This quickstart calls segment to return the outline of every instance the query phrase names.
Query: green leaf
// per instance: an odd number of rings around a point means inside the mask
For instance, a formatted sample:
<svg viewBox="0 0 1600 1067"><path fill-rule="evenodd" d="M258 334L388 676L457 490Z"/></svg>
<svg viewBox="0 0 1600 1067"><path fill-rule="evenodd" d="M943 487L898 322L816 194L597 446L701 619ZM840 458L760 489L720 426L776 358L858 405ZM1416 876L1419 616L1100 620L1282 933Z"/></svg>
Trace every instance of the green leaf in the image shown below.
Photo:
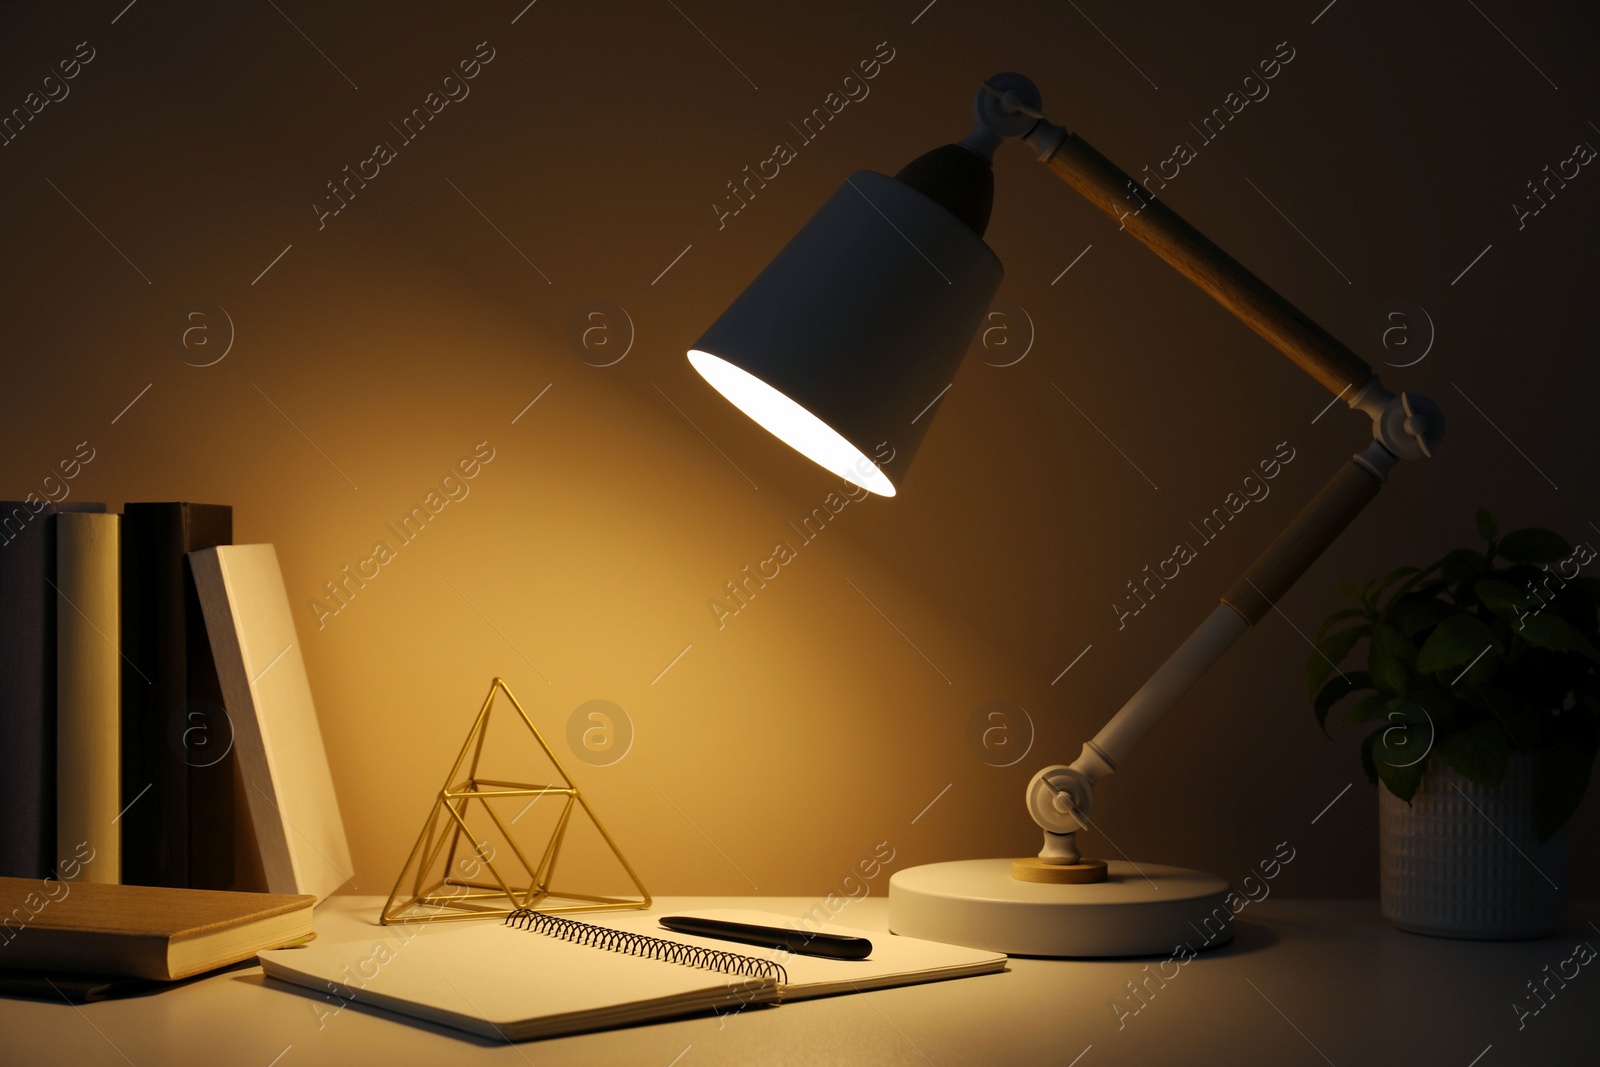
<svg viewBox="0 0 1600 1067"><path fill-rule="evenodd" d="M1480 579L1474 585L1475 595L1495 614L1514 623L1520 619L1523 613L1520 605L1531 599L1514 586L1509 583L1493 579Z"/></svg>
<svg viewBox="0 0 1600 1067"><path fill-rule="evenodd" d="M1391 623L1410 639L1438 624L1447 614L1450 609L1440 601L1429 598L1415 597L1404 597L1392 602L1385 614L1385 620Z"/></svg>
<svg viewBox="0 0 1600 1067"><path fill-rule="evenodd" d="M1323 623L1317 632L1316 636L1319 640L1336 624L1347 619L1365 617L1367 611L1363 608L1351 608L1338 611L1330 615Z"/></svg>
<svg viewBox="0 0 1600 1067"><path fill-rule="evenodd" d="M1576 809L1587 788L1594 756L1572 743L1561 743L1538 753L1534 774L1533 818L1537 837L1543 843L1560 829Z"/></svg>
<svg viewBox="0 0 1600 1067"><path fill-rule="evenodd" d="M1364 672L1352 671L1345 675L1330 680L1315 697L1314 706L1315 715L1319 726L1325 734L1331 738L1326 726L1326 717L1333 706L1340 700L1359 690L1371 688L1371 678Z"/></svg>
<svg viewBox="0 0 1600 1067"><path fill-rule="evenodd" d="M1447 583L1454 584L1474 579L1485 572L1489 565L1489 559L1485 555L1469 549L1457 549L1447 554L1440 564L1440 573Z"/></svg>
<svg viewBox="0 0 1600 1067"><path fill-rule="evenodd" d="M1353 726L1383 718L1390 704L1391 698L1379 693L1372 693L1353 704L1342 720L1344 725Z"/></svg>
<svg viewBox="0 0 1600 1067"><path fill-rule="evenodd" d="M1426 709L1439 736L1471 724L1480 718L1470 706L1436 685L1425 687L1413 697L1419 706Z"/></svg>
<svg viewBox="0 0 1600 1067"><path fill-rule="evenodd" d="M1352 582L1341 582L1338 587L1339 591L1363 603L1366 603L1365 588L1358 583Z"/></svg>
<svg viewBox="0 0 1600 1067"><path fill-rule="evenodd" d="M1397 724L1375 732L1371 755L1377 776L1396 797L1410 803L1416 791L1428 762L1428 752L1422 748L1424 732L1411 725Z"/></svg>
<svg viewBox="0 0 1600 1067"><path fill-rule="evenodd" d="M1386 623L1378 623L1371 626L1371 648L1368 667L1373 683L1378 690L1393 695L1404 695L1411 687L1411 665L1415 663L1417 652L1411 641L1395 627Z"/></svg>
<svg viewBox="0 0 1600 1067"><path fill-rule="evenodd" d="M1437 744L1439 750L1451 767L1472 781L1489 788L1497 787L1504 778L1510 749L1508 736L1497 722L1485 720L1463 729L1454 731L1442 737Z"/></svg>
<svg viewBox="0 0 1600 1067"><path fill-rule="evenodd" d="M1600 662L1600 654L1581 632L1551 612L1547 611L1527 618L1517 633L1536 646L1558 652L1576 652L1593 661Z"/></svg>
<svg viewBox="0 0 1600 1067"><path fill-rule="evenodd" d="M1498 533L1498 523L1494 515L1486 508L1480 508L1476 515L1476 524L1478 532L1484 540L1492 543Z"/></svg>
<svg viewBox="0 0 1600 1067"><path fill-rule="evenodd" d="M1466 613L1450 615L1439 623L1422 647L1416 659L1417 671L1425 673L1436 673L1468 664L1491 649L1503 655L1504 648L1487 625L1479 617Z"/></svg>
<svg viewBox="0 0 1600 1067"><path fill-rule="evenodd" d="M1419 568L1412 566L1403 566L1393 570L1383 577L1375 580L1367 586L1366 592L1369 599L1375 602L1381 592L1397 581L1420 572Z"/></svg>
<svg viewBox="0 0 1600 1067"><path fill-rule="evenodd" d="M1553 562L1564 559L1573 553L1571 547L1564 538L1552 531L1540 528L1526 528L1509 533L1498 543L1497 550L1499 555L1512 562L1536 564Z"/></svg>
<svg viewBox="0 0 1600 1067"><path fill-rule="evenodd" d="M1420 584L1410 591L1411 595L1420 598L1428 598L1442 601L1449 593L1451 583L1440 576L1435 576ZM1452 597L1449 602L1455 604L1456 598Z"/></svg>
<svg viewBox="0 0 1600 1067"><path fill-rule="evenodd" d="M1414 574L1398 586L1391 594L1391 605L1434 576L1446 561L1440 560ZM1439 580L1434 578L1435 583Z"/></svg>
<svg viewBox="0 0 1600 1067"><path fill-rule="evenodd" d="M1501 725L1511 738L1517 749L1530 749L1538 746L1543 737L1544 725L1538 716L1525 713L1523 705L1517 694L1505 688L1485 683L1474 687L1461 687L1467 705Z"/></svg>
<svg viewBox="0 0 1600 1067"><path fill-rule="evenodd" d="M1363 770L1370 783L1376 786L1379 782L1379 778L1372 752L1375 743L1379 735L1375 732L1364 737L1360 746L1360 759Z"/></svg>
<svg viewBox="0 0 1600 1067"><path fill-rule="evenodd" d="M1306 665L1303 678L1308 695L1313 695L1328 676L1349 653L1356 643L1371 628L1367 623L1335 633L1319 642Z"/></svg>

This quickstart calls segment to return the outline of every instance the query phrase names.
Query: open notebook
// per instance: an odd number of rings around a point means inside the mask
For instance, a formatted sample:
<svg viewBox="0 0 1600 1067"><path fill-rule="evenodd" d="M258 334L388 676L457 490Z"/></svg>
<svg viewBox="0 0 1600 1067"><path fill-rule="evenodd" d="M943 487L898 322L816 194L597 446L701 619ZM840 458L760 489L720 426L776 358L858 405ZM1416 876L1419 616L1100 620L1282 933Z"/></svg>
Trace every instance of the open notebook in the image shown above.
<svg viewBox="0 0 1600 1067"><path fill-rule="evenodd" d="M749 1005L988 973L1005 969L1005 955L898 936L827 926L826 931L871 938L874 948L868 960L846 961L789 954L663 930L652 914L609 915L593 923L535 913L514 924L447 924L399 928L369 940L263 952L259 956L266 975L321 992L333 1011L351 1002L379 1007L491 1037L521 1040L606 1028L707 1010L728 1014ZM784 926L787 916L733 910L697 910L684 914Z"/></svg>

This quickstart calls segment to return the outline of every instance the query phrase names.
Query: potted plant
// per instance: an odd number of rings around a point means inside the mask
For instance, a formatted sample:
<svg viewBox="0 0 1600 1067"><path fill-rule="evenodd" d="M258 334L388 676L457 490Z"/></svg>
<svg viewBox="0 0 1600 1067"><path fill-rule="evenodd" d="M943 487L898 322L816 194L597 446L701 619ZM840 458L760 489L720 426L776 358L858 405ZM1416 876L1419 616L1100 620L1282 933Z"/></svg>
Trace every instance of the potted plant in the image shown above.
<svg viewBox="0 0 1600 1067"><path fill-rule="evenodd" d="M1587 543L1574 547L1553 531L1531 528L1500 535L1495 516L1481 509L1476 518L1484 549L1459 548L1426 568L1402 567L1365 584L1345 583L1339 588L1359 605L1335 612L1323 623L1303 677L1322 730L1335 706L1352 697L1341 718L1346 725L1376 724L1359 746L1363 770L1379 789L1383 915L1397 926L1419 933L1474 938L1534 937L1552 933L1564 919L1569 854L1565 825L1585 793L1600 737L1599 578L1583 572L1597 555ZM1340 666L1365 644L1365 670Z"/></svg>

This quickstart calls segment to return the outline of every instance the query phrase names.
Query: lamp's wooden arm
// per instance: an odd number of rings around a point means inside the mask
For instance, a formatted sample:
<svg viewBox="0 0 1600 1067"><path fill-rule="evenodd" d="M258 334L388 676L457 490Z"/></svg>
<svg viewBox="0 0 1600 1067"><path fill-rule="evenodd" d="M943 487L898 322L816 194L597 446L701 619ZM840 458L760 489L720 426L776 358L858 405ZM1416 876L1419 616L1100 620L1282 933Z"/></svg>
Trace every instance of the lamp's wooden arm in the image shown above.
<svg viewBox="0 0 1600 1067"><path fill-rule="evenodd" d="M1184 275L1338 396L1364 385L1372 374L1371 367L1083 140L1055 127L1060 139L1046 161L1051 170ZM1222 598L1253 626L1377 494L1382 482L1367 468L1353 461L1341 468Z"/></svg>
<svg viewBox="0 0 1600 1067"><path fill-rule="evenodd" d="M1091 825L1087 817L1093 806L1095 783L1116 770L1133 748L1251 625L1259 621L1377 494L1387 462L1375 447L1343 465L1222 598L1222 603L1173 653L1088 743L1071 766L1052 765L1035 774L1026 796L1031 817L1046 833L1040 857L1046 864L1070 866L1079 862L1074 833Z"/></svg>
<svg viewBox="0 0 1600 1067"><path fill-rule="evenodd" d="M1202 234L1132 178L1077 136L1067 132L1045 162L1056 175L1127 229L1135 237L1337 395L1355 394L1373 372L1368 364Z"/></svg>
<svg viewBox="0 0 1600 1067"><path fill-rule="evenodd" d="M1340 468L1221 598L1250 624L1256 624L1374 498L1383 484L1367 469L1352 459Z"/></svg>
<svg viewBox="0 0 1600 1067"><path fill-rule="evenodd" d="M1096 781L1114 772L1136 744L1249 626L1258 622L1376 495L1397 457L1428 455L1442 433L1441 413L1425 398L1394 397L1380 386L1369 365L1080 138L1047 121L1039 111L1037 90L1024 77L1000 74L978 96L979 129L970 140L978 149L1005 136L1020 136L1058 176L1332 392L1372 415L1375 443L1338 470L1221 599L1221 603L1104 726L1071 766L1048 766L1035 775L1026 793L1030 815L1045 832L1040 859L1046 867L1080 867L1075 832L1089 827Z"/></svg>

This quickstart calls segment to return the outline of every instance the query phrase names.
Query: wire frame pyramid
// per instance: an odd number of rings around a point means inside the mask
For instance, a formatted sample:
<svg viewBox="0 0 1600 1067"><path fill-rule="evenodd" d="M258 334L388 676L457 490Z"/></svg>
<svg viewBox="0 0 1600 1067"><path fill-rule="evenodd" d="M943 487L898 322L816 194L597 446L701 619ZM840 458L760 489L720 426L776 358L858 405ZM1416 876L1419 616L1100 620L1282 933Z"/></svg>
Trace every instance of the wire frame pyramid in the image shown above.
<svg viewBox="0 0 1600 1067"><path fill-rule="evenodd" d="M547 913L648 908L652 900L648 892L503 679L496 677L380 917L383 925L496 917L524 908ZM553 769L555 784L533 785L478 777L496 694L503 693ZM555 888L554 881L563 843L574 816L588 819L636 889L638 896L607 896ZM510 801L527 797L529 805L544 798L560 798L561 806L548 840L539 851L524 847L490 801ZM491 825L507 848L497 850L489 841Z"/></svg>

